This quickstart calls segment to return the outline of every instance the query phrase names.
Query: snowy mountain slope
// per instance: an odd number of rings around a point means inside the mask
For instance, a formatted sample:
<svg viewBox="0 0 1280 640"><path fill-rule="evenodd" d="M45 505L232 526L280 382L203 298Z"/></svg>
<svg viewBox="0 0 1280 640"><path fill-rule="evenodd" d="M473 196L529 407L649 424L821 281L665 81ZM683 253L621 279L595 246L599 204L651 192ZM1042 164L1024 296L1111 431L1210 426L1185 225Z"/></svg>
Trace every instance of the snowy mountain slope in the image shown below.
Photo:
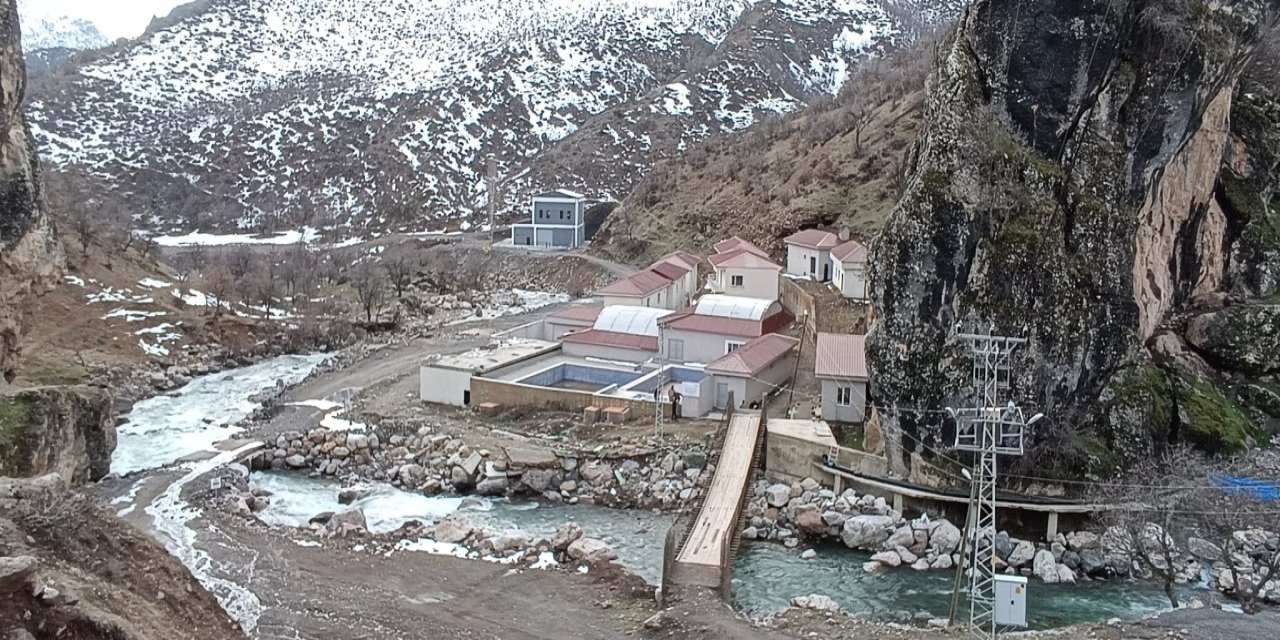
<svg viewBox="0 0 1280 640"><path fill-rule="evenodd" d="M660 0L621 0L607 4L578 0L212 0L207 7L55 80L37 79L29 93L31 122L45 158L56 165L83 165L116 186L118 197L165 229L339 225L417 229L464 225L486 205L482 176L485 154L494 153L505 181L503 211L512 213L532 190L554 184L576 187L594 195L620 197L656 158L679 151L713 132L745 128L768 114L789 111L840 87L850 66L905 37L922 0ZM958 1L922 3L945 17Z"/></svg>
<svg viewBox="0 0 1280 640"><path fill-rule="evenodd" d="M102 47L108 45L108 40L93 22L82 18L66 15L42 0L18 0L18 10L24 50L28 53L41 50L52 49L84 50Z"/></svg>

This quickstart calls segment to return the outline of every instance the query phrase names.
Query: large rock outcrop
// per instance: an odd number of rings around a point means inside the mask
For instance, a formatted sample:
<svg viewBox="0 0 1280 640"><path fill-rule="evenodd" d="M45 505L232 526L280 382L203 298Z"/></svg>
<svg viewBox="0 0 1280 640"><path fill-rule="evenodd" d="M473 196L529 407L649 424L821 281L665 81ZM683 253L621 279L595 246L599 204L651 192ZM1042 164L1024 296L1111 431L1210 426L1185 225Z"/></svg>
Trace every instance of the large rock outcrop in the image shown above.
<svg viewBox="0 0 1280 640"><path fill-rule="evenodd" d="M39 184L37 156L23 113L23 101L26 79L15 0L0 0L0 372L10 383L15 374L23 317L33 296L54 285L62 264L61 250L42 208Z"/></svg>
<svg viewBox="0 0 1280 640"><path fill-rule="evenodd" d="M1047 416L1032 432L1029 455L1015 462L1043 474L1113 466L1191 431L1185 397L1219 408L1236 403L1215 372L1185 343L1186 315L1203 302L1274 294L1280 218L1275 209L1274 123L1278 122L1274 86L1242 88L1260 42L1275 25L1280 6L1273 0L977 0L942 47L928 87L924 129L909 159L907 188L877 244L873 273L877 322L869 342L875 394L894 467L905 473L907 450L944 444L940 407L972 404L967 348L957 335L972 329L1027 337L1016 360L1010 395ZM1248 417L1232 434L1216 434L1217 424L1200 424L1197 439L1235 449L1259 434ZM1251 122L1237 124L1247 106Z"/></svg>
<svg viewBox="0 0 1280 640"><path fill-rule="evenodd" d="M110 394L103 389L85 386L69 387L47 387L0 393L0 476L28 477L56 473L76 485L99 479L109 473L111 456L116 444L113 404Z"/></svg>

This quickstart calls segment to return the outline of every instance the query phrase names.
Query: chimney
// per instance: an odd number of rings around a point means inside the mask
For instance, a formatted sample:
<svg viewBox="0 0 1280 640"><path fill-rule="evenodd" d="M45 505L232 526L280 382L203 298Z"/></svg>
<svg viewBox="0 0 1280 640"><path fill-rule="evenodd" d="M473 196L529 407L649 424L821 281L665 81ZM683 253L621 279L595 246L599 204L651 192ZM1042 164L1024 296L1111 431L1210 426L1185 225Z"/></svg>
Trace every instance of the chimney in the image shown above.
<svg viewBox="0 0 1280 640"><path fill-rule="evenodd" d="M850 228L846 225L841 225L839 229L838 236L840 241L843 242L850 240Z"/></svg>

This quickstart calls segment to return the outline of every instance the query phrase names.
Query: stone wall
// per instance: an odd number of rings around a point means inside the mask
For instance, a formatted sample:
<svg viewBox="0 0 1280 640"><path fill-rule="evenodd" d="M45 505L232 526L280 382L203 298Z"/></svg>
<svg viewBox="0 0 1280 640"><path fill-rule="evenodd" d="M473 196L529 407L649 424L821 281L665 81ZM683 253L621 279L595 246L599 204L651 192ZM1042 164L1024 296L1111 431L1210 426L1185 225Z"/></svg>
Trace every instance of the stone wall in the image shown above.
<svg viewBox="0 0 1280 640"><path fill-rule="evenodd" d="M547 409L553 408L568 411L578 412L589 406L603 407L626 407L631 409L631 419L653 419L653 402L619 397L597 395L586 392L535 386L478 377L473 377L471 383L471 400L473 406L484 403L494 403L506 408L516 408L521 407Z"/></svg>

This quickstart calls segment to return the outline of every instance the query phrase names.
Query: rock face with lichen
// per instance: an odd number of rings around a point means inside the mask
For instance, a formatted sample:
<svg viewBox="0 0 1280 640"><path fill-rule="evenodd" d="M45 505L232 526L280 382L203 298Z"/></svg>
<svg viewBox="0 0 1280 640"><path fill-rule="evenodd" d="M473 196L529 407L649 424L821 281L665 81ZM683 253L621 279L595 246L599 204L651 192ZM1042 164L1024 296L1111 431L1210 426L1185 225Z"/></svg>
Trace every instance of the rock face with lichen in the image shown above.
<svg viewBox="0 0 1280 640"><path fill-rule="evenodd" d="M31 298L55 284L62 260L60 248L42 209L39 186L37 157L23 113L23 101L26 76L20 41L15 0L0 0L0 373L12 382L18 354L22 320Z"/></svg>
<svg viewBox="0 0 1280 640"><path fill-rule="evenodd" d="M117 443L112 398L104 389L85 386L27 388L0 396L0 476L33 477L55 472L73 484L78 485L100 479L109 473L111 456Z"/></svg>
<svg viewBox="0 0 1280 640"><path fill-rule="evenodd" d="M1235 450L1259 438L1275 415L1245 397L1238 374L1263 377L1247 384L1272 389L1278 323L1254 320L1273 317L1280 262L1280 202L1277 198L1280 106L1274 31L1280 4L1272 0L979 0L968 9L955 34L943 43L927 90L925 128L909 158L907 188L878 241L873 270L877 322L868 341L875 395L893 466L905 473L910 452L922 447L946 448L948 432L936 409L973 404L968 353L958 334L974 329L1024 337L1008 394L1027 408L1047 414L1030 433L1028 456L1010 462L1041 475L1113 468L1171 441L1187 440L1213 450Z"/></svg>

